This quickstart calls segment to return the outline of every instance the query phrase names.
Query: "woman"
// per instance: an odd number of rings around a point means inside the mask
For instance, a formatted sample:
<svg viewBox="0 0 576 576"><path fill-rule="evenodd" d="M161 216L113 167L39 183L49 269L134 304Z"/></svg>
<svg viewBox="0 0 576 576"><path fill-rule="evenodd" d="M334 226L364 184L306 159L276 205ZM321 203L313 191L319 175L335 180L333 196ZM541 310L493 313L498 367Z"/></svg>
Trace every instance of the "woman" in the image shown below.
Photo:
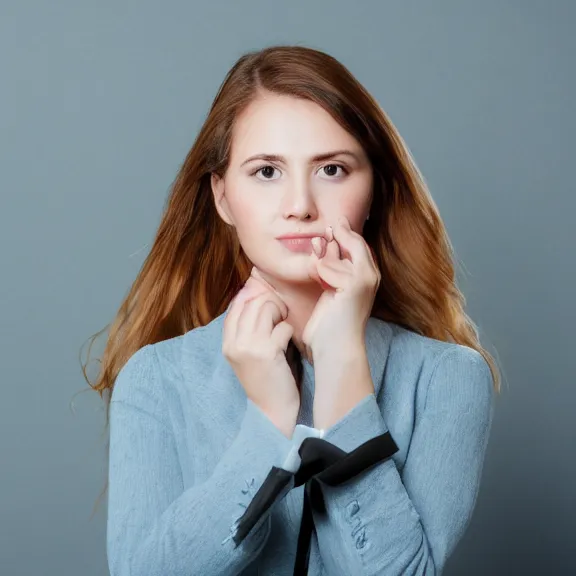
<svg viewBox="0 0 576 576"><path fill-rule="evenodd" d="M311 575L440 574L470 520L477 495L499 379L495 362L480 344L455 281L451 247L435 205L403 141L383 110L342 64L322 52L299 46L276 46L242 56L229 72L177 177L150 254L113 323L95 389L109 394L110 441L107 549L111 575L215 575L307 573Z"/></svg>

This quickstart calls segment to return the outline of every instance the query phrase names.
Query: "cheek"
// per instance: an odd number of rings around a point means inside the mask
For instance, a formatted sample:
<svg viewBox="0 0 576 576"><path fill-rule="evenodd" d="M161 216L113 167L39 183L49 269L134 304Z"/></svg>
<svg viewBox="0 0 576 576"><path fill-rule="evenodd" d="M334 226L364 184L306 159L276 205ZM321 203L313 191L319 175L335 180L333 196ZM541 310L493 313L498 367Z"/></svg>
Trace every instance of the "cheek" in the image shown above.
<svg viewBox="0 0 576 576"><path fill-rule="evenodd" d="M370 206L370 198L368 194L360 196L350 195L342 199L339 205L339 214L334 215L337 217L341 215L345 216L348 220L353 230L359 233L361 232Z"/></svg>
<svg viewBox="0 0 576 576"><path fill-rule="evenodd" d="M232 216L237 233L241 243L246 244L257 242L262 233L267 214L267 209L264 203L260 202L255 198L251 198L249 194L245 194L241 196L237 194L230 194L228 201L229 210Z"/></svg>

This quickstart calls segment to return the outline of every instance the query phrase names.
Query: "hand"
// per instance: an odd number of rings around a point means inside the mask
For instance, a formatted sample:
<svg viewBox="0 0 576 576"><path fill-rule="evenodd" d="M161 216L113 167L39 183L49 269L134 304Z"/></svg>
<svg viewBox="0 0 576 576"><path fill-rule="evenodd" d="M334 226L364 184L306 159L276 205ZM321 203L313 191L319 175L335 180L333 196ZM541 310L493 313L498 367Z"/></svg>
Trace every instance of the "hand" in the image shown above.
<svg viewBox="0 0 576 576"><path fill-rule="evenodd" d="M303 332L302 339L309 355L314 361L329 351L336 360L349 350L359 346L364 346L365 329L380 282L381 276L370 249L361 235L353 231L345 217L341 217L333 228L327 227L327 239L313 239L314 252L311 256L308 271L310 277L318 281L324 290Z"/></svg>
<svg viewBox="0 0 576 576"><path fill-rule="evenodd" d="M347 220L343 219L331 231L328 227L326 239L313 240L315 253L311 257L309 273L312 278L318 281L324 290L303 332L303 341L314 363L315 387L313 406L314 427L327 429L331 427L368 395L375 392L365 346L365 330L381 277L369 247L360 235L352 231Z"/></svg>
<svg viewBox="0 0 576 576"><path fill-rule="evenodd" d="M300 404L299 392L285 355L288 344L293 333L293 327L285 321L289 312L286 305L254 267L248 280L233 300L224 322L222 351L245 390L248 397L262 409L276 426L290 439L294 429Z"/></svg>

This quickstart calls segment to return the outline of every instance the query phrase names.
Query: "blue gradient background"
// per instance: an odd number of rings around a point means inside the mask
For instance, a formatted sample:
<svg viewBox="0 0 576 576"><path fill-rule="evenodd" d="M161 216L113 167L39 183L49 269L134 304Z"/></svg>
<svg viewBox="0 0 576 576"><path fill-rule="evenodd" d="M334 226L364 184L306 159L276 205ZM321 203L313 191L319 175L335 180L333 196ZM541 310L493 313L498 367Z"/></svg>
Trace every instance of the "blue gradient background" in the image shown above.
<svg viewBox="0 0 576 576"><path fill-rule="evenodd" d="M277 43L300 43L325 50L340 59L376 97L404 136L437 202L460 261L459 280L486 347L497 354L504 376L474 519L445 572L450 575L576 574L576 383L574 375L576 305L574 176L576 3L571 1L315 1L267 2L259 0L197 2L4 0L0 5L0 337L2 380L0 408L0 574L5 575L93 576L107 574L105 547L105 500L90 514L106 479L104 406L95 392L75 394L86 388L77 357L86 338L110 322L142 263L155 233L170 185L227 70L243 52Z"/></svg>

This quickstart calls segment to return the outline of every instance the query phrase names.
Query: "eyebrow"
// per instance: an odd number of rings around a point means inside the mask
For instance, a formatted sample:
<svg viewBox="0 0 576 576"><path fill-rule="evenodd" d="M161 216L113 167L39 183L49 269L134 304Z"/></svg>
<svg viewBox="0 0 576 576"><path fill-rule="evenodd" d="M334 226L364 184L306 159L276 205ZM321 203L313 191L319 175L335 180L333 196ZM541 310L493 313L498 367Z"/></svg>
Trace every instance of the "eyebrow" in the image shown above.
<svg viewBox="0 0 576 576"><path fill-rule="evenodd" d="M333 158L342 155L348 155L358 161L360 160L357 154L349 150L342 149L313 156L310 160L310 163L317 162ZM242 166L250 162L257 160L275 161L286 164L286 160L283 156L275 154L257 154L246 159L241 165Z"/></svg>

